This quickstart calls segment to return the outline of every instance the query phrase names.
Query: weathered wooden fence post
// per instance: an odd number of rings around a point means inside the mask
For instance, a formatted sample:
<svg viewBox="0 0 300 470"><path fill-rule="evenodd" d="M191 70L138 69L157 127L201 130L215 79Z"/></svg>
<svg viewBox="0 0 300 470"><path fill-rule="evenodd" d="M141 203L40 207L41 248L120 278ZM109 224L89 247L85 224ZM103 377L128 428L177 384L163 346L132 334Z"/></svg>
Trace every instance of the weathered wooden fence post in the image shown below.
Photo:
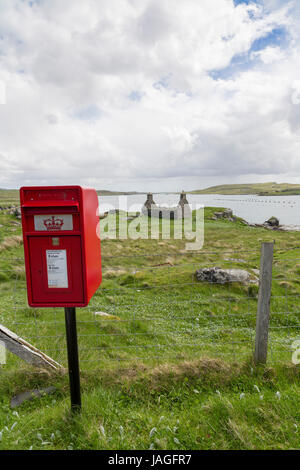
<svg viewBox="0 0 300 470"><path fill-rule="evenodd" d="M258 302L256 326L256 334L255 345L254 362L257 364L265 364L267 360L268 338L269 329L270 307L272 280L272 270L273 258L274 244L272 241L267 243L262 243L261 250L260 275L259 286Z"/></svg>

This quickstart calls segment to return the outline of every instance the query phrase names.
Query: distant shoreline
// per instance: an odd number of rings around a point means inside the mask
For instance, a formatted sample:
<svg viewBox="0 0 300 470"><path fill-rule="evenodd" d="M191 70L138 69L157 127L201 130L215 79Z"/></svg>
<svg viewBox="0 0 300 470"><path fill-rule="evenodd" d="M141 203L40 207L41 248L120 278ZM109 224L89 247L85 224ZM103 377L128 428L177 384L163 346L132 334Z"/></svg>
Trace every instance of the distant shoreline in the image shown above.
<svg viewBox="0 0 300 470"><path fill-rule="evenodd" d="M269 183L234 184L229 184L214 186L203 189L199 189L188 191L186 191L186 194L197 195L213 194L218 195L253 195L261 197L266 196L270 197L273 196L296 196L300 195L300 184L280 183L271 182ZM101 189L97 191L98 196L124 196L145 195L150 191L121 191L101 190ZM19 196L19 191L16 189L10 189L0 188L0 202L17 199ZM180 194L180 191L153 191L152 194Z"/></svg>

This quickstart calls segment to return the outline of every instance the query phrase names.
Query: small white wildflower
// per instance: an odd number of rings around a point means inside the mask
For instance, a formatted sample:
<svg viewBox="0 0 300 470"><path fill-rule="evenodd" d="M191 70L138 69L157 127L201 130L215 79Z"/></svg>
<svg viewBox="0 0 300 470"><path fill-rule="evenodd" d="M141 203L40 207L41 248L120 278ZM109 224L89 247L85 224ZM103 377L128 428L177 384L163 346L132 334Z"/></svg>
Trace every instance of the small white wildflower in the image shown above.
<svg viewBox="0 0 300 470"><path fill-rule="evenodd" d="M275 394L278 399L281 399L281 394L278 390L276 393L277 394Z"/></svg>
<svg viewBox="0 0 300 470"><path fill-rule="evenodd" d="M30 450L34 449L33 448L32 444L29 449Z"/></svg>
<svg viewBox="0 0 300 470"><path fill-rule="evenodd" d="M241 401L245 396L245 393L241 393L239 397Z"/></svg>
<svg viewBox="0 0 300 470"><path fill-rule="evenodd" d="M37 433L37 438L42 441L43 441L42 435L39 433Z"/></svg>
<svg viewBox="0 0 300 470"><path fill-rule="evenodd" d="M181 445L180 441L175 437L174 436L174 441L177 445Z"/></svg>
<svg viewBox="0 0 300 470"><path fill-rule="evenodd" d="M216 392L220 397L221 395L221 394L219 390L216 390Z"/></svg>
<svg viewBox="0 0 300 470"><path fill-rule="evenodd" d="M17 411L13 411L12 415L13 415L19 418L19 413Z"/></svg>
<svg viewBox="0 0 300 470"><path fill-rule="evenodd" d="M200 392L196 389L193 390L194 393L199 394Z"/></svg>
<svg viewBox="0 0 300 470"><path fill-rule="evenodd" d="M150 438L152 438L155 433L156 431L157 433L157 428L155 427L153 427L150 432L149 435Z"/></svg>
<svg viewBox="0 0 300 470"><path fill-rule="evenodd" d="M264 396L262 393L259 397L260 400L263 400Z"/></svg>
<svg viewBox="0 0 300 470"><path fill-rule="evenodd" d="M254 385L254 389L259 393L260 393L260 391L257 385Z"/></svg>
<svg viewBox="0 0 300 470"><path fill-rule="evenodd" d="M295 432L299 431L298 430L298 426L295 422L294 424ZM1 439L0 438L0 440L1 440Z"/></svg>
<svg viewBox="0 0 300 470"><path fill-rule="evenodd" d="M101 433L104 438L106 437L106 433L104 428L103 425L99 425L101 426L99 428Z"/></svg>
<svg viewBox="0 0 300 470"><path fill-rule="evenodd" d="M119 428L119 432L122 437L124 433L124 429L122 425L120 425Z"/></svg>
<svg viewBox="0 0 300 470"><path fill-rule="evenodd" d="M15 427L17 425L17 421L16 423L15 421L11 427L10 431L12 431Z"/></svg>
<svg viewBox="0 0 300 470"><path fill-rule="evenodd" d="M165 418L166 417L162 416L159 418L159 423L161 423Z"/></svg>

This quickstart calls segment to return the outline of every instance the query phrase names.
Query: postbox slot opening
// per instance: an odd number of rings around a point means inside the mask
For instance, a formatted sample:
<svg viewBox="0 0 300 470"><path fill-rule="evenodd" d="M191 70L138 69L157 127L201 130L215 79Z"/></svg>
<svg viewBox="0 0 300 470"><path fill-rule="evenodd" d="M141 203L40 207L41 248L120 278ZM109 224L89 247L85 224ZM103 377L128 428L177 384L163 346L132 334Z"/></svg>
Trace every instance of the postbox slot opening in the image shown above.
<svg viewBox="0 0 300 470"><path fill-rule="evenodd" d="M79 211L77 207L67 207L53 206L49 207L43 206L45 207L38 206L40 207L24 208L23 208L26 215L47 214L51 214L55 213L60 214L74 214L79 213Z"/></svg>
<svg viewBox="0 0 300 470"><path fill-rule="evenodd" d="M34 213L38 210L48 211L59 210L66 210L69 212L79 212L79 202L73 201L61 201L49 200L47 201L28 201L22 204L22 208L27 214Z"/></svg>

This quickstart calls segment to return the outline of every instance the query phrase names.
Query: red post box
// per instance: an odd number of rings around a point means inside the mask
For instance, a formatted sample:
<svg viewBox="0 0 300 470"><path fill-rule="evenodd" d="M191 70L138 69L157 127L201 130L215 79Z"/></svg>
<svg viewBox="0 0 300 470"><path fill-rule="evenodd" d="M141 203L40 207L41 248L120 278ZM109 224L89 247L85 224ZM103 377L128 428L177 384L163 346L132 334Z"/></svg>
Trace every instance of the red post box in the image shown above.
<svg viewBox="0 0 300 470"><path fill-rule="evenodd" d="M101 283L101 261L100 240L97 234L97 226L99 222L98 211L98 198L95 190L78 186L55 186L51 187L22 187L20 191L27 285L29 305L33 307L85 307Z"/></svg>

